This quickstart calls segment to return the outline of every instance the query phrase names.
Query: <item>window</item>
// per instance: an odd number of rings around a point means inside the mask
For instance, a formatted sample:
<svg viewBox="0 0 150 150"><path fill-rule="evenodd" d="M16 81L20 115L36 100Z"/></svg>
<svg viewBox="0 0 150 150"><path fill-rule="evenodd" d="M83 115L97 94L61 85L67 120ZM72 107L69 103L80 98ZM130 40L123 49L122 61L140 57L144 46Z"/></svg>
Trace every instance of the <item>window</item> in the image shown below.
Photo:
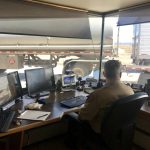
<svg viewBox="0 0 150 150"><path fill-rule="evenodd" d="M147 79L149 78L150 72L150 43L148 42L150 39L150 23L137 24L133 25L117 26L118 18L117 16L110 16L105 18L105 26L104 37L108 34L107 31L107 25L108 23L112 25L112 39L113 47L111 52L110 50L108 54L107 52L108 50L104 48L103 55L103 59L102 63L108 60L112 59L116 59L122 62L123 67L121 80L126 83L136 83L143 84L147 83ZM101 72L101 77L103 78L102 72L103 70L103 66ZM105 38L104 39L104 43L107 42Z"/></svg>

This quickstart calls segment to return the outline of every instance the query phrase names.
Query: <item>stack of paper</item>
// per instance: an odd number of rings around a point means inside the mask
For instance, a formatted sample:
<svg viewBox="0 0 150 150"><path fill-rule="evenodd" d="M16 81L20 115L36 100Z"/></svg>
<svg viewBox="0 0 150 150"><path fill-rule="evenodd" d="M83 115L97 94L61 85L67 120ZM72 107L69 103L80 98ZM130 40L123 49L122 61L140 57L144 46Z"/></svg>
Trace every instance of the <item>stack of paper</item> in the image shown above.
<svg viewBox="0 0 150 150"><path fill-rule="evenodd" d="M35 120L42 120L42 121L46 120L46 118L52 113L50 112L41 111L31 110L27 110L25 111L18 117L16 117L20 119Z"/></svg>

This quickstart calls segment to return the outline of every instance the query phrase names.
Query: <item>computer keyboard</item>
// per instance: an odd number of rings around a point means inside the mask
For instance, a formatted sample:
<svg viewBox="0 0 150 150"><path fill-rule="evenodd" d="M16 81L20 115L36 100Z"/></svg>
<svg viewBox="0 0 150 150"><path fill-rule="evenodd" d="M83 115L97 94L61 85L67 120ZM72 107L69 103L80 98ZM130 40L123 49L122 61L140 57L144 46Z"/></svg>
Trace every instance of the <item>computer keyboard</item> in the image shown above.
<svg viewBox="0 0 150 150"><path fill-rule="evenodd" d="M4 111L0 112L0 132L6 132L9 128L11 124L15 114L15 111Z"/></svg>
<svg viewBox="0 0 150 150"><path fill-rule="evenodd" d="M67 107L71 108L80 106L80 105L84 104L87 98L86 96L75 96L77 97L72 97L68 99L66 99L60 102L61 105Z"/></svg>

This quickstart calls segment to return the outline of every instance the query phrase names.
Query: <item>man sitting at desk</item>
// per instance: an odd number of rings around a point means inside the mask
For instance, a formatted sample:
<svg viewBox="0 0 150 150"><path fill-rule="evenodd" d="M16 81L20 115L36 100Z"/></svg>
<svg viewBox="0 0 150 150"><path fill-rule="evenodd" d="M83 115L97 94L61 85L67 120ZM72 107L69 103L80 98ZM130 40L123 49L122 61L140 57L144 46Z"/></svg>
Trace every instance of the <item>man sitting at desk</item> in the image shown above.
<svg viewBox="0 0 150 150"><path fill-rule="evenodd" d="M100 124L106 111L110 106L113 102L123 97L125 97L134 94L132 88L122 83L121 83L120 79L121 75L121 69L122 67L120 62L116 60L110 60L106 62L104 66L104 71L103 73L106 79L106 85L101 88L96 90L92 93L89 96L86 102L84 107L80 110L79 115L80 116L74 116L70 117L69 121L70 125L69 126L69 130L72 136L70 136L74 139L75 139L74 135L80 137L85 133L85 128L82 128L81 124L77 121L74 120L77 120L72 118L77 118L82 121L87 123L88 127L88 130L91 130L95 132L96 133L100 133L101 131L101 129ZM82 135L78 135L78 133L81 134L83 134ZM75 134L72 132L76 132ZM77 138L76 138L76 139L80 140Z"/></svg>
<svg viewBox="0 0 150 150"><path fill-rule="evenodd" d="M104 66L104 72L103 72L105 79L106 77L106 82L105 86L101 88L96 90L92 93L90 95L85 104L85 107L82 109L81 110L79 114L79 119L82 120L87 121L90 125L93 130L97 133L100 133L100 123L106 110L112 103L113 102L123 97L125 97L134 94L132 88L124 84L120 81L122 64L117 60L110 60L106 62Z"/></svg>

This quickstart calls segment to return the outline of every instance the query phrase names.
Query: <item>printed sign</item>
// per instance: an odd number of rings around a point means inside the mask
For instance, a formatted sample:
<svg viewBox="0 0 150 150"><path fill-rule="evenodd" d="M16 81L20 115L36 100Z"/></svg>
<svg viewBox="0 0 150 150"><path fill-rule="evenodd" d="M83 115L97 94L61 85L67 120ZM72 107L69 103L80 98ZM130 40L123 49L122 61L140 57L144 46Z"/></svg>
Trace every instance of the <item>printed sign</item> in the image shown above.
<svg viewBox="0 0 150 150"><path fill-rule="evenodd" d="M13 58L11 58L7 61L9 61L9 64L15 64L15 59Z"/></svg>

